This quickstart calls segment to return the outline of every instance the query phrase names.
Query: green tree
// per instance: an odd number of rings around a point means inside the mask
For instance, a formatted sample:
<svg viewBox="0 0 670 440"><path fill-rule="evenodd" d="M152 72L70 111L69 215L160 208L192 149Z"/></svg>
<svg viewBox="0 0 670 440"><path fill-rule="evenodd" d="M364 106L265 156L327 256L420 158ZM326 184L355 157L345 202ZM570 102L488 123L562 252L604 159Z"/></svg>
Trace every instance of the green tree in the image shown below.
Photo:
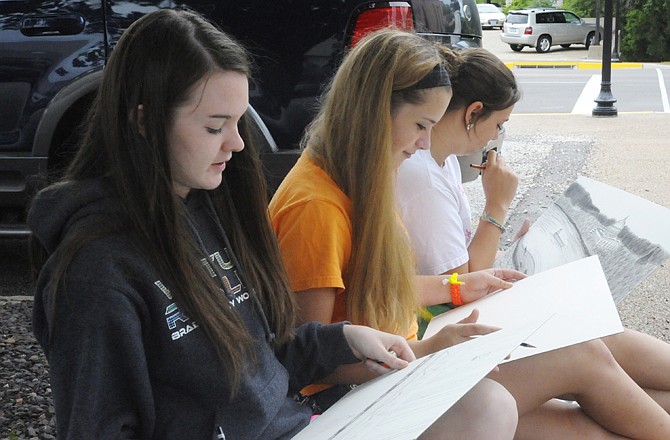
<svg viewBox="0 0 670 440"><path fill-rule="evenodd" d="M575 12L578 15L582 17L595 17L595 0L564 0L562 8ZM601 0L601 16L604 15L604 0Z"/></svg>
<svg viewBox="0 0 670 440"><path fill-rule="evenodd" d="M621 59L632 61L670 61L670 0L620 0L620 22L619 27L621 31ZM595 0L564 0L563 8L571 10L582 16L589 17L595 17ZM605 0L600 0L600 12L601 20L604 20L604 10ZM617 0L611 0L614 7ZM605 21L600 21L602 27Z"/></svg>
<svg viewBox="0 0 670 440"><path fill-rule="evenodd" d="M510 6L505 10L514 10L527 8L538 7L544 7L549 8L554 7L554 2L551 0L513 0Z"/></svg>
<svg viewBox="0 0 670 440"><path fill-rule="evenodd" d="M621 47L622 59L633 61L670 61L670 7L669 0L644 0L641 8L629 10L625 15L624 34Z"/></svg>

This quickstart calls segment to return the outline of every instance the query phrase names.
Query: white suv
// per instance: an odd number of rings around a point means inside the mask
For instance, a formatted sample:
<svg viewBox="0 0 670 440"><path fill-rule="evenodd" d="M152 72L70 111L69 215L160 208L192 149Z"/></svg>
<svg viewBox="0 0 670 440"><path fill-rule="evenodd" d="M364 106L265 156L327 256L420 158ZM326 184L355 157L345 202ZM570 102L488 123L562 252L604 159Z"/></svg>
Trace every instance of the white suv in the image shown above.
<svg viewBox="0 0 670 440"><path fill-rule="evenodd" d="M588 23L570 11L558 9L527 9L511 11L508 14L501 37L502 42L509 44L513 51L521 51L524 46L535 47L537 52L544 53L548 52L553 45L560 45L565 48L573 44L584 44L587 49L595 38L595 24Z"/></svg>

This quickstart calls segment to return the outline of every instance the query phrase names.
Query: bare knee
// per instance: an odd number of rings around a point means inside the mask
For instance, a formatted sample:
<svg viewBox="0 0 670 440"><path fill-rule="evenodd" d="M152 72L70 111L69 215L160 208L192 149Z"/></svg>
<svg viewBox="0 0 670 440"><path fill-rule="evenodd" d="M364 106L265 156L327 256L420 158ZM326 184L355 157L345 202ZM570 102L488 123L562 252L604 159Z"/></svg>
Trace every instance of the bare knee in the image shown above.
<svg viewBox="0 0 670 440"><path fill-rule="evenodd" d="M423 439L454 439L465 440L512 439L516 430L518 415L516 402L510 393L501 384L489 379L483 379L465 395L446 413L419 438Z"/></svg>
<svg viewBox="0 0 670 440"><path fill-rule="evenodd" d="M599 369L614 367L618 365L613 355L605 343L600 339L597 339L571 346L570 349L574 352L570 354L577 357L575 360L580 361Z"/></svg>
<svg viewBox="0 0 670 440"><path fill-rule="evenodd" d="M461 400L464 408L470 413L479 414L475 416L485 419L491 417L495 417L503 411L507 414L506 419L512 419L516 420L518 417L516 403L514 398L505 387L493 380L489 379L483 379Z"/></svg>

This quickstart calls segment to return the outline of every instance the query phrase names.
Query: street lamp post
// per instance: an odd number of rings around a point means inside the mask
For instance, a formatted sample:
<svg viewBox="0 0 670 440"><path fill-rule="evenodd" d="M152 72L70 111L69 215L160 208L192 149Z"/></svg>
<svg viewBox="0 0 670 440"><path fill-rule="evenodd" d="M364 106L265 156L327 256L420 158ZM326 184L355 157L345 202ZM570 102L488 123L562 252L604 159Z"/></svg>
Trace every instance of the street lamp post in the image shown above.
<svg viewBox="0 0 670 440"><path fill-rule="evenodd" d="M592 116L601 117L606 117L617 116L617 110L614 104L616 100L613 96L611 90L611 67L612 45L612 0L605 0L604 32L602 58L601 88L598 97L594 100L597 104L592 111Z"/></svg>

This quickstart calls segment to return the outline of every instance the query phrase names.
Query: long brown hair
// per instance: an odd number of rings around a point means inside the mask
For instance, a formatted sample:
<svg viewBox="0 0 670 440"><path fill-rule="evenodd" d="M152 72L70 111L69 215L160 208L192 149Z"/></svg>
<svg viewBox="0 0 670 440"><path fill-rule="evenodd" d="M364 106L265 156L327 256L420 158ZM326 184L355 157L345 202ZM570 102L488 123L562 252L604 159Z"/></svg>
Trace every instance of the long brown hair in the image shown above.
<svg viewBox="0 0 670 440"><path fill-rule="evenodd" d="M414 34L397 30L381 30L373 33L361 40L346 56L325 93L319 114L308 128L303 144L317 161L352 201L352 253L347 268L348 316L354 323L361 323L390 332L405 334L414 320L418 301L415 284L415 270L408 241L396 212L394 189L395 174L391 156L391 125L394 110L404 103L422 103L426 90L413 87L442 64L439 51L434 44Z"/></svg>
<svg viewBox="0 0 670 440"><path fill-rule="evenodd" d="M70 234L58 248L59 256L52 285L58 286L68 266L81 246L103 236L122 230L130 234L165 282L178 306L204 330L220 357L235 392L241 374L254 359L253 341L238 316L201 265L202 252L198 249L185 219L184 207L173 190L167 134L177 108L184 104L199 82L215 71L233 71L250 76L250 57L240 45L197 14L184 11L160 10L143 16L126 30L113 52L105 71L103 82L87 121L87 129L79 151L63 178L65 182L101 177L110 183L112 194L122 204L119 218L108 218L105 223L85 224ZM247 119L243 117L239 129L248 147L233 155L223 175L223 182L216 190L208 191L215 209L237 256L248 288L256 292L279 344L290 338L295 318L295 306L267 214L267 193L258 158L247 131ZM143 134L139 134L135 110L143 105Z"/></svg>

